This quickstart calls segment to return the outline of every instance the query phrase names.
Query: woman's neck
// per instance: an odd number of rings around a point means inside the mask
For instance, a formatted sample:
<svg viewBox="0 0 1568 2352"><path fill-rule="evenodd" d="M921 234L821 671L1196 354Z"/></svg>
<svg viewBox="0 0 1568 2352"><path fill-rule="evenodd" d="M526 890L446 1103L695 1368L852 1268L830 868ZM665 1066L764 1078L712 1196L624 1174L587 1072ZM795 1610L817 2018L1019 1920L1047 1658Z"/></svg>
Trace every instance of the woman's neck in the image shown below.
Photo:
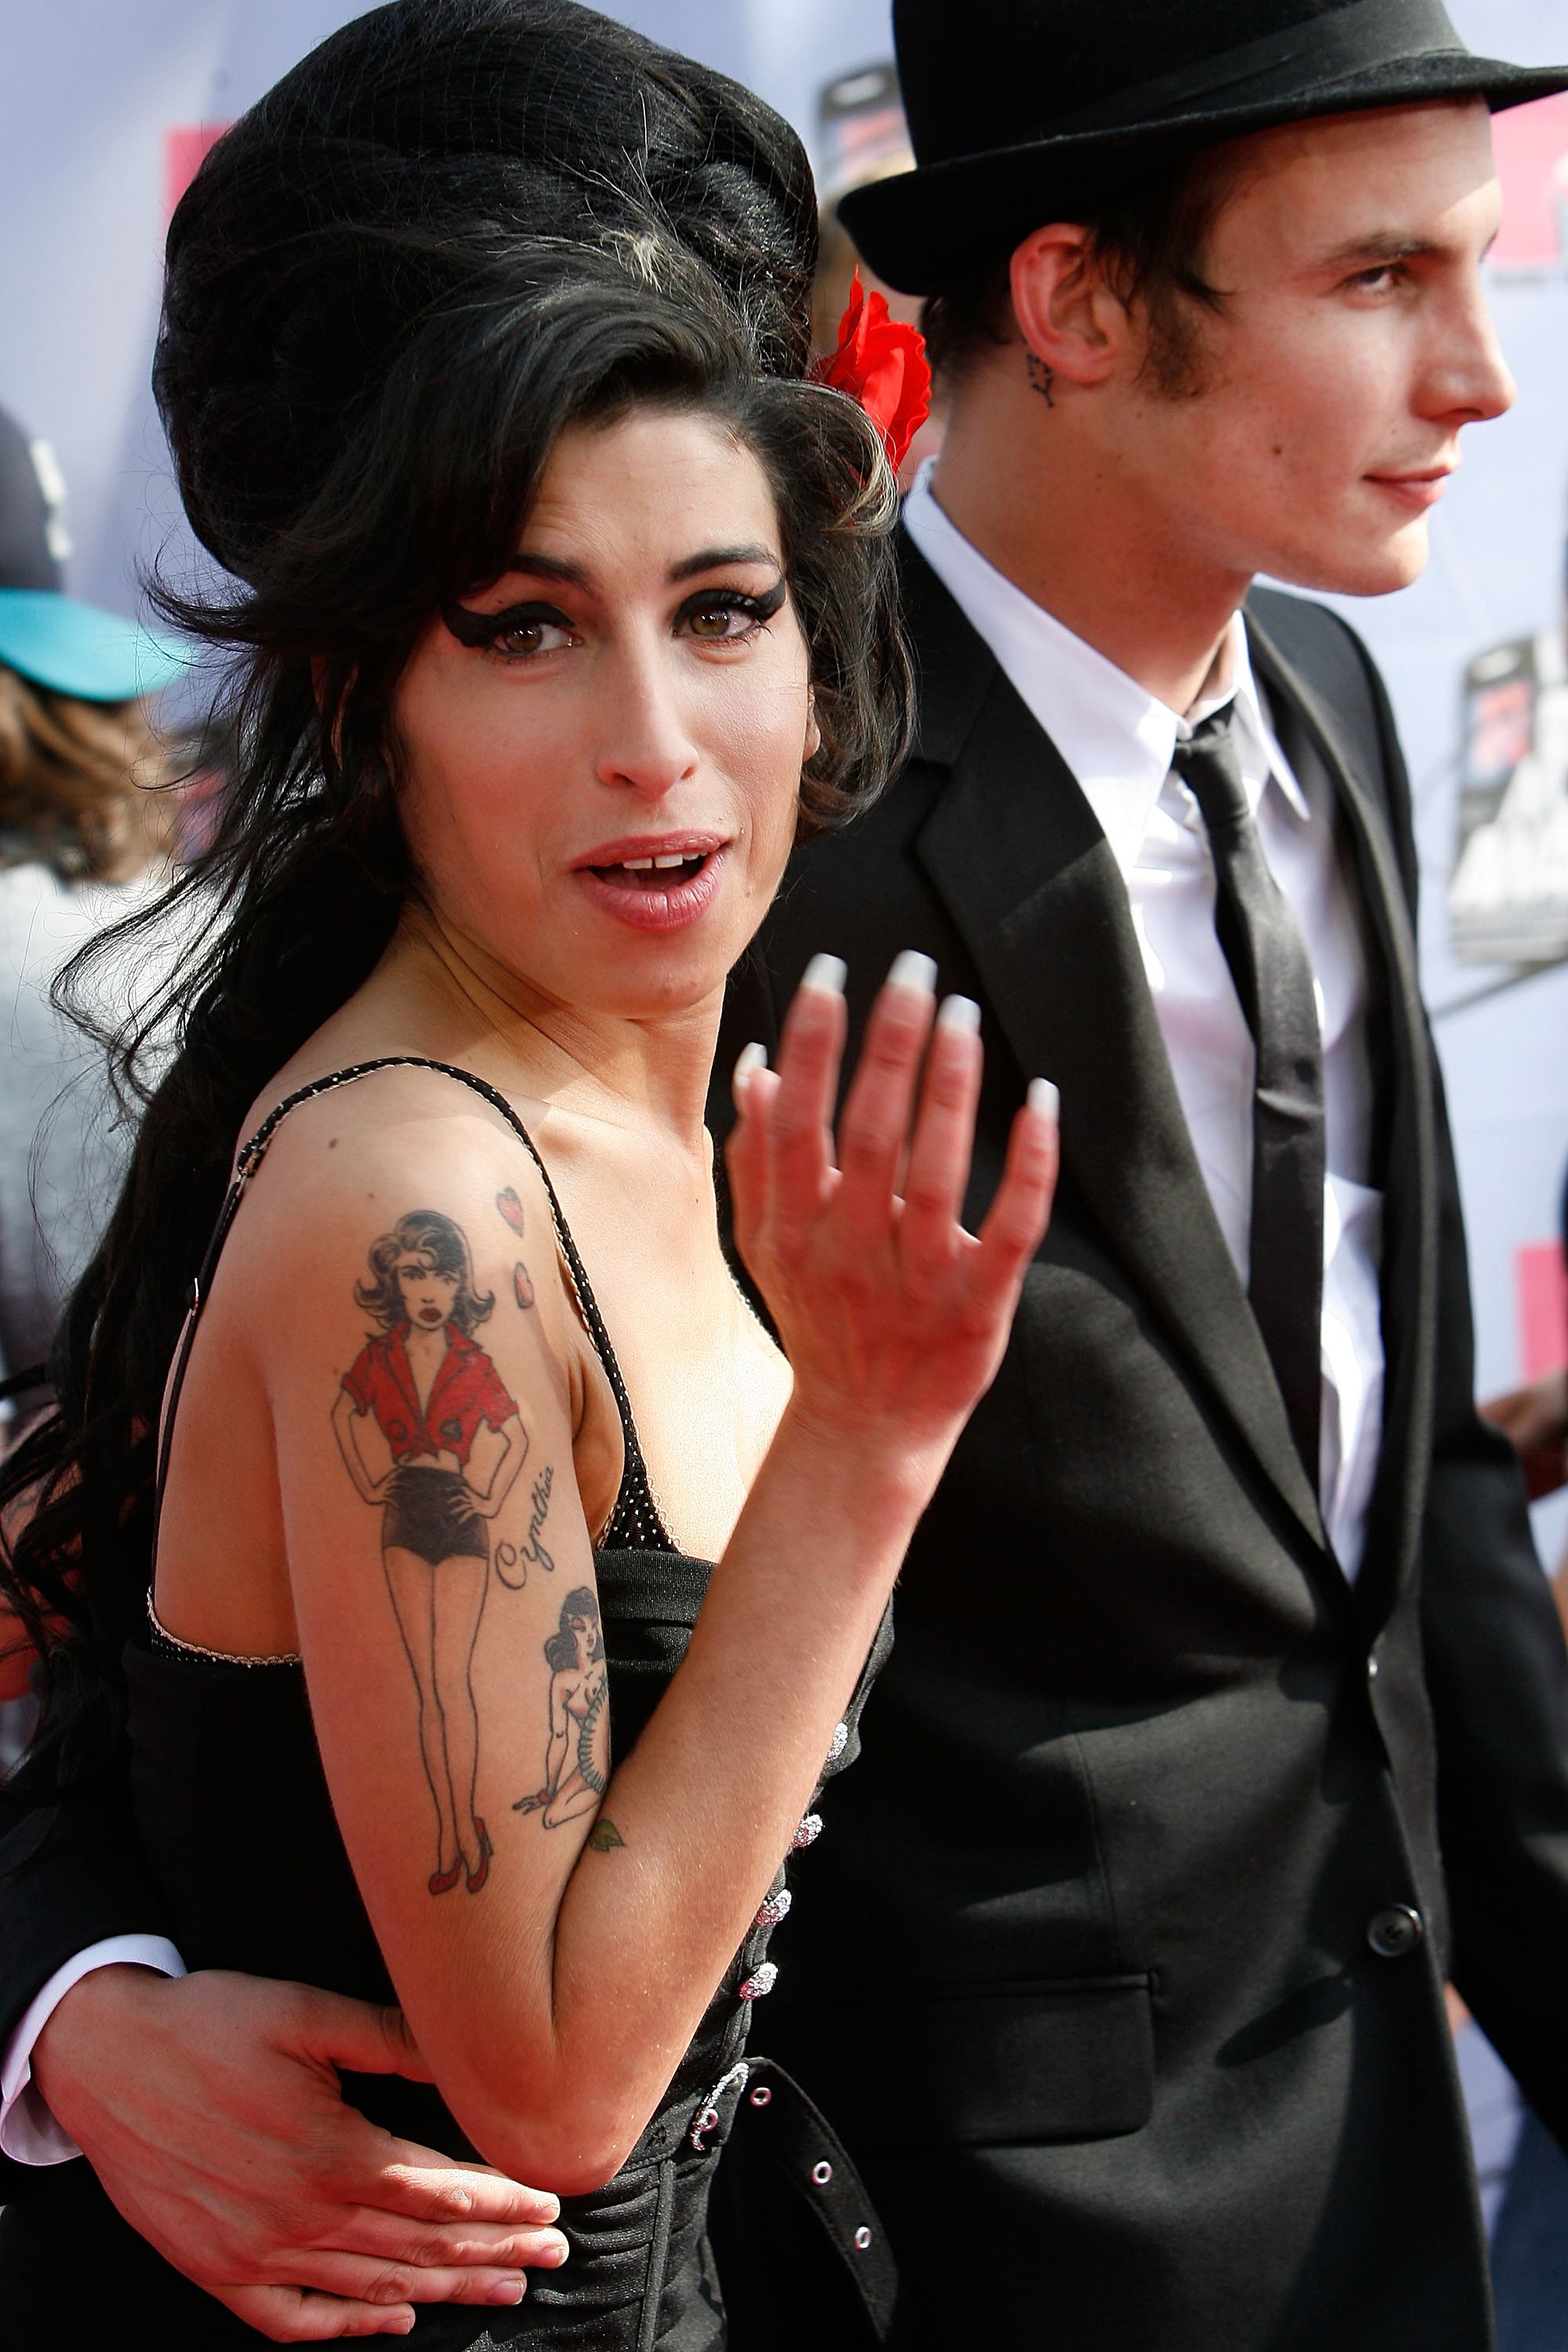
<svg viewBox="0 0 1568 2352"><path fill-rule="evenodd" d="M721 1008L721 991L697 1006L637 1018L578 1008L552 999L422 907L411 907L359 1001L383 1021L388 1015L432 1057L471 1065L507 1091L521 1092L571 1113L620 1124L652 1124L683 1147L704 1150L703 1131L710 1070Z"/></svg>

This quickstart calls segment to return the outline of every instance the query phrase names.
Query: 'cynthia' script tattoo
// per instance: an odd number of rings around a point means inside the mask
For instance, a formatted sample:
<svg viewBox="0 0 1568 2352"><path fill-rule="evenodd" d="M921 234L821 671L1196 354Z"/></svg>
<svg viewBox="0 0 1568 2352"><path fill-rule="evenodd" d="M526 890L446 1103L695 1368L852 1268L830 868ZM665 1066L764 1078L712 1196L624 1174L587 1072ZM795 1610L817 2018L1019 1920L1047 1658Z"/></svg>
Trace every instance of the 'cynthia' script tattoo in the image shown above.
<svg viewBox="0 0 1568 2352"><path fill-rule="evenodd" d="M484 1818L476 1810L479 1727L470 1669L489 1580L489 1527L522 1467L529 1443L517 1406L490 1356L472 1335L494 1310L494 1295L479 1292L466 1235L445 1213L423 1208L410 1213L369 1246L369 1279L357 1282L353 1297L374 1328L339 1388L331 1418L345 1468L361 1499L381 1512L381 1553L387 1592L416 1689L421 1763L437 1817L436 1865L426 1879L431 1895L445 1895L463 1878L473 1895L488 1881L493 1850Z"/></svg>
<svg viewBox="0 0 1568 2352"><path fill-rule="evenodd" d="M553 1475L552 1465L547 1464L533 1483L531 1492L531 1512L528 1537L522 1548L522 1555L552 1573L554 1569L554 1559L539 1539L548 1512Z"/></svg>
<svg viewBox="0 0 1568 2352"><path fill-rule="evenodd" d="M558 1630L542 1644L546 1662L552 1669L548 1697L548 1724L544 1781L540 1789L514 1801L513 1810L523 1813L541 1812L545 1829L552 1829L597 1809L609 1782L610 1735L606 1668L598 1600L593 1589L582 1586L569 1592L562 1603Z"/></svg>
<svg viewBox="0 0 1568 2352"><path fill-rule="evenodd" d="M532 1562L553 1573L555 1564L552 1556L538 1538L548 1512L553 1476L552 1465L547 1464L532 1485L531 1492L531 1512L528 1535L520 1548L505 1541L497 1546L495 1555L496 1572L501 1582L513 1591L524 1589L528 1580L528 1562Z"/></svg>

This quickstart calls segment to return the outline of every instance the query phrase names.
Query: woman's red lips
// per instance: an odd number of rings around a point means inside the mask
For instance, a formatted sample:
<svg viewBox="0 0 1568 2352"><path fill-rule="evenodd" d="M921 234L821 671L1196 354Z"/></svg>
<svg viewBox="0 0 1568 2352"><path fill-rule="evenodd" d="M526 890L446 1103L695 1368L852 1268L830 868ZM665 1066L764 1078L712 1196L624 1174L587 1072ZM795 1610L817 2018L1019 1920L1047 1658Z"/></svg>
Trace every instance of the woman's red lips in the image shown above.
<svg viewBox="0 0 1568 2352"><path fill-rule="evenodd" d="M602 844L572 860L573 870L601 870L626 866L635 871L672 870L676 864L698 859L725 846L723 836L703 832L682 832L656 836L624 836Z"/></svg>
<svg viewBox="0 0 1568 2352"><path fill-rule="evenodd" d="M630 837L602 845L573 863L576 880L601 909L634 929L663 931L683 928L704 914L718 890L727 843L716 835L688 834L651 837Z"/></svg>

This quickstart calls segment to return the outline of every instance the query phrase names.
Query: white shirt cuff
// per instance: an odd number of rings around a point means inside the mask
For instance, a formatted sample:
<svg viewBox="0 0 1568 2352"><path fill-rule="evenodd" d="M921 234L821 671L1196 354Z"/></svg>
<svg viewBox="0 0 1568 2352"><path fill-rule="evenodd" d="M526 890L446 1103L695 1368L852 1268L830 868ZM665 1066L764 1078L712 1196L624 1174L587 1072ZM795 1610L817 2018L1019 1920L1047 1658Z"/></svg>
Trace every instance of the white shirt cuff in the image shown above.
<svg viewBox="0 0 1568 2352"><path fill-rule="evenodd" d="M182 1978L188 1972L174 1945L162 1937L139 1933L110 1937L82 1949L50 1977L30 2004L0 2055L0 2153L26 2165L42 2166L66 2162L82 2153L54 2118L32 2079L30 2059L37 2039L59 2001L80 1979L99 1968L115 1964L139 1965L170 1978Z"/></svg>

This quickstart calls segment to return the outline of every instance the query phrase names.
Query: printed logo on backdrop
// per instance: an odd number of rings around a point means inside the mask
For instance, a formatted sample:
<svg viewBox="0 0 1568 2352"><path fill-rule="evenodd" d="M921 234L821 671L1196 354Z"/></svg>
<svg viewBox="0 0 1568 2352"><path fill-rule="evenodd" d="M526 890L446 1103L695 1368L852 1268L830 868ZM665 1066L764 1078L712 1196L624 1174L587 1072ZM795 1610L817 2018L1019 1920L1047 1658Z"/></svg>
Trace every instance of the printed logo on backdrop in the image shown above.
<svg viewBox="0 0 1568 2352"><path fill-rule="evenodd" d="M1556 615L1533 635L1485 648L1469 662L1464 675L1458 839L1448 901L1454 950L1463 961L1533 971L1568 958L1568 590ZM1568 278L1568 94L1514 110L1497 118L1492 130L1504 197L1503 222L1489 264L1504 282Z"/></svg>

